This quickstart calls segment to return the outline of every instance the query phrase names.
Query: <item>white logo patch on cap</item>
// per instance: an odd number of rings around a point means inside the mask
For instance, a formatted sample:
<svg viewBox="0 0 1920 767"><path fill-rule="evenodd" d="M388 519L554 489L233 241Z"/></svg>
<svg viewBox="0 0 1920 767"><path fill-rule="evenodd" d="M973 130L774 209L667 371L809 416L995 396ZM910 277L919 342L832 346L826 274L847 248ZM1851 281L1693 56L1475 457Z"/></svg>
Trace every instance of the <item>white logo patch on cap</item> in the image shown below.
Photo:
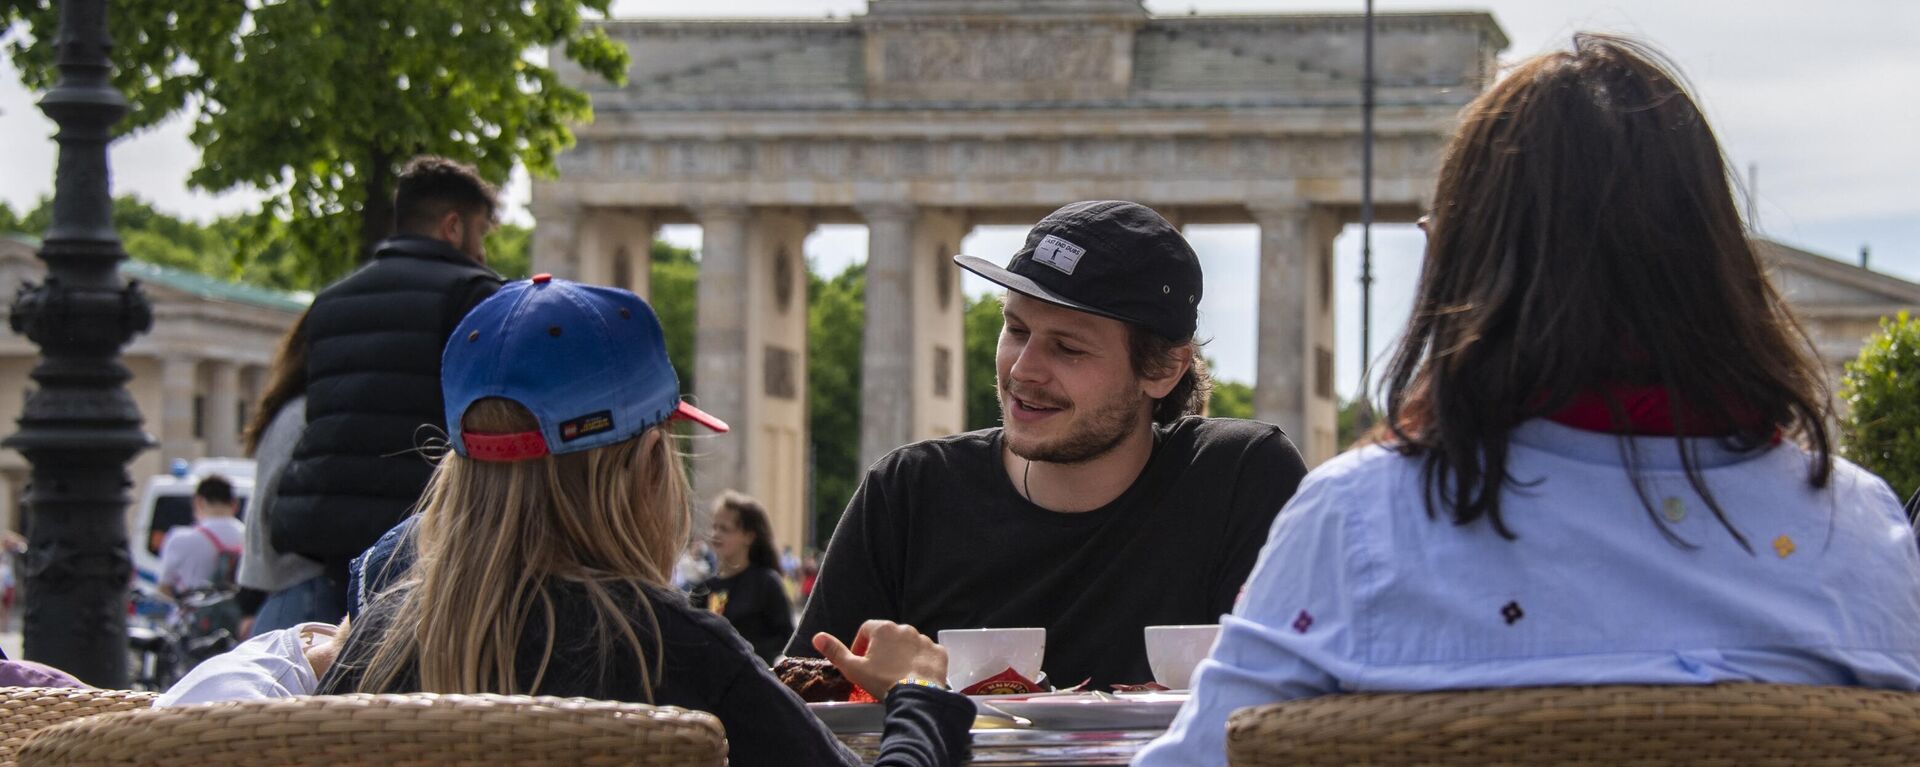
<svg viewBox="0 0 1920 767"><path fill-rule="evenodd" d="M1032 259L1052 267L1069 275L1073 274L1078 262L1086 254L1086 249L1053 235L1046 235L1037 245L1032 255Z"/></svg>

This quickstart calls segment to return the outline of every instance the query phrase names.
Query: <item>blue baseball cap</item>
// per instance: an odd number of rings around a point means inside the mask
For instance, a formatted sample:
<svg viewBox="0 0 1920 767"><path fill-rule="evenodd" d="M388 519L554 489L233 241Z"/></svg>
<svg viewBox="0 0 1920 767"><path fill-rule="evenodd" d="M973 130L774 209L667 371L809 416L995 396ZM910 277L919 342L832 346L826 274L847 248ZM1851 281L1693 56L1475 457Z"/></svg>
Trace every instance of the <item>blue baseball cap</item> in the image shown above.
<svg viewBox="0 0 1920 767"><path fill-rule="evenodd" d="M508 462L579 451L621 442L669 420L693 421L719 433L728 431L727 424L681 400L677 376L668 358L661 326L652 308L635 294L621 289L581 284L540 274L529 280L511 282L470 311L449 339L442 358L442 381L447 429L456 453L478 461ZM462 430L462 418L472 404L484 398L505 398L527 408L539 422L539 430L512 434L467 433Z"/></svg>

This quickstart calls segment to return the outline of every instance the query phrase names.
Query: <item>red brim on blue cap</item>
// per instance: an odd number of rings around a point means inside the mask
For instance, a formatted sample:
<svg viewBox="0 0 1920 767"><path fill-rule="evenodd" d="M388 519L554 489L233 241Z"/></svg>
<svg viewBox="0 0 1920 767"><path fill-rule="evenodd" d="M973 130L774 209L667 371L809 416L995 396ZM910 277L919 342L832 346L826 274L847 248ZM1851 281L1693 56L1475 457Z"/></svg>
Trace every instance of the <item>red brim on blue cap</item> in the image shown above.
<svg viewBox="0 0 1920 767"><path fill-rule="evenodd" d="M726 433L731 429L726 422L682 400L674 411L669 417L669 421L685 421L699 424L716 433Z"/></svg>
<svg viewBox="0 0 1920 767"><path fill-rule="evenodd" d="M483 462L513 462L543 457L551 452L543 435L539 430L515 433L488 433L466 432L463 437L467 458ZM668 417L668 421L683 421L697 424L717 433L729 432L730 428L726 422L682 400Z"/></svg>

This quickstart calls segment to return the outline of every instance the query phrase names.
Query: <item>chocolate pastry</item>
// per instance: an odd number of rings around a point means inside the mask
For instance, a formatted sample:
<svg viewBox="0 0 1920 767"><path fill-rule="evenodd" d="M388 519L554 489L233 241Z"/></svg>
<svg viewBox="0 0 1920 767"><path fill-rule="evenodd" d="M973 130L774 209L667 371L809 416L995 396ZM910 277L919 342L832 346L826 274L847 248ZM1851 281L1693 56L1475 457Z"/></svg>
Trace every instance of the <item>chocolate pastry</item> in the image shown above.
<svg viewBox="0 0 1920 767"><path fill-rule="evenodd" d="M847 701L855 686L830 661L820 658L783 657L775 665L772 669L782 682L808 702Z"/></svg>

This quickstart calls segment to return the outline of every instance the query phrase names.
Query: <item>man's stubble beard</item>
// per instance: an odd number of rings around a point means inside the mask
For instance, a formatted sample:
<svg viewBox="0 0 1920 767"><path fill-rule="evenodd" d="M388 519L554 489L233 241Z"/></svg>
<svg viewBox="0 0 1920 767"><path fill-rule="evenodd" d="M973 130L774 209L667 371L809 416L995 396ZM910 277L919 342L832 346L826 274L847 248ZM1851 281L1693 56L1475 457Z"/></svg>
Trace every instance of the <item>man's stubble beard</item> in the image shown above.
<svg viewBox="0 0 1920 767"><path fill-rule="evenodd" d="M1138 429L1137 414L1144 395L1122 396L1087 411L1089 417L1083 428L1049 443L1021 444L1012 439L1005 425L1013 422L1006 411L1009 406L1004 387L999 387L1002 413L1003 431L1009 451L1028 461L1061 464L1080 464L1090 462L1114 450Z"/></svg>

